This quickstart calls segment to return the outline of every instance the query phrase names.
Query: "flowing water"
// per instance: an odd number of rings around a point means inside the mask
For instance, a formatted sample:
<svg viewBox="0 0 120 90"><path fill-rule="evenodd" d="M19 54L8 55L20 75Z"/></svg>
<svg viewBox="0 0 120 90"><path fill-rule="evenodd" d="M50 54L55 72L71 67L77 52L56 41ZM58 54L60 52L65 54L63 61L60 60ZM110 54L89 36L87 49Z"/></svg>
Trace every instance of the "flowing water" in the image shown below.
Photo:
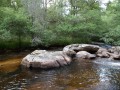
<svg viewBox="0 0 120 90"><path fill-rule="evenodd" d="M83 60L75 61L71 64L68 66L63 67L54 69L46 70L36 69L38 70L31 69L33 70L22 68L20 65L21 59L25 56L23 55L24 56L11 58L9 60L1 61L0 62L0 90L120 90L120 62L118 61L111 61L107 59L88 60Z"/></svg>

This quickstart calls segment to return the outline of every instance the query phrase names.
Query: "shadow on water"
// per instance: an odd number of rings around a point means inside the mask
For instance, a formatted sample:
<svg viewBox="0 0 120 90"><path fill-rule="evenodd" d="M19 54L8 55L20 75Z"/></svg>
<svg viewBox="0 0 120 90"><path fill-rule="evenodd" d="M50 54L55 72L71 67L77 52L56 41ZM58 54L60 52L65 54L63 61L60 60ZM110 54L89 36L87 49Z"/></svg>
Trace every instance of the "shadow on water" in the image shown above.
<svg viewBox="0 0 120 90"><path fill-rule="evenodd" d="M22 68L20 65L21 58L17 58L19 59L11 59L9 63L5 62L0 62L1 66L2 65L6 63L6 66L10 64L11 64L11 66L6 68L5 70L0 68L2 70L0 73L0 90L9 90L7 89L14 90L120 90L120 68L118 68L119 66L114 67L107 63L111 63L112 61L105 60L96 60L92 61L88 60L83 60L75 61L71 64L68 66L47 70L35 69L29 70L31 69ZM7 70L11 67L15 69L14 70L10 69L11 70ZM116 61L115 63L119 64L120 63ZM104 64L99 64L102 63ZM104 62L106 61L106 63ZM15 68L16 66L16 70ZM12 67L13 66L15 67ZM6 71L8 72L5 72Z"/></svg>

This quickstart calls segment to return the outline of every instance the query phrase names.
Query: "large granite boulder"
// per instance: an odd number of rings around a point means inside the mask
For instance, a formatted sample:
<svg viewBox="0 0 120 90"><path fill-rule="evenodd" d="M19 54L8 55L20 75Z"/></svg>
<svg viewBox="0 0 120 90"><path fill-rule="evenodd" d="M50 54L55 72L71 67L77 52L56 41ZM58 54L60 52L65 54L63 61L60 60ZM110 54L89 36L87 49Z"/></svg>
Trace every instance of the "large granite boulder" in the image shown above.
<svg viewBox="0 0 120 90"><path fill-rule="evenodd" d="M92 53L96 53L99 49L100 47L96 45L86 44L73 44L69 45L63 48L63 52L67 54L67 55L73 57L71 56L75 56L76 53L80 51L86 51Z"/></svg>
<svg viewBox="0 0 120 90"><path fill-rule="evenodd" d="M92 59L96 58L96 55L95 54L91 54L85 51L81 51L77 52L75 60L76 59Z"/></svg>
<svg viewBox="0 0 120 90"><path fill-rule="evenodd" d="M71 59L70 57L69 57L61 51L49 52L45 50L35 50L35 51L30 54L29 54L24 58L23 59L21 63L23 66L30 68L32 67L33 68L49 68L58 67L70 64L72 60Z"/></svg>

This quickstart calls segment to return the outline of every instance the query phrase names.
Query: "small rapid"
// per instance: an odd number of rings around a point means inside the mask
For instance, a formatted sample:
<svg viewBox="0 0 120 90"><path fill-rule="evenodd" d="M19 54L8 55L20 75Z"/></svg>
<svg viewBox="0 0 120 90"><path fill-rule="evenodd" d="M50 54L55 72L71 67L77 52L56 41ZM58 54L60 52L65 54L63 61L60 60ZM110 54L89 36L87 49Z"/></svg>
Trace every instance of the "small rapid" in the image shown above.
<svg viewBox="0 0 120 90"><path fill-rule="evenodd" d="M118 60L111 60L107 58L97 58L97 59L93 61L95 63L99 65L101 65L111 68L109 67L113 68L120 69L120 61Z"/></svg>

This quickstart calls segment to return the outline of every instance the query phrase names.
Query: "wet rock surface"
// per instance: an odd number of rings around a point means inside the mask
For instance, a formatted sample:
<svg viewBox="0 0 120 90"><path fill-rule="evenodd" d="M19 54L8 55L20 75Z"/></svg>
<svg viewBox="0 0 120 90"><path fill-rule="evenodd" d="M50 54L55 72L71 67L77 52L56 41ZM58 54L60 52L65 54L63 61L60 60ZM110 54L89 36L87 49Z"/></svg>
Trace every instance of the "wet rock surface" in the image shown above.
<svg viewBox="0 0 120 90"><path fill-rule="evenodd" d="M70 64L74 59L78 60L83 59L93 59L97 57L106 58L115 59L120 60L120 48L119 46L115 46L111 48L107 49L108 48L103 48L96 45L86 44L72 44L70 45L69 45L63 48L63 51L53 51L55 52L51 51L41 50L36 50L31 53L32 54L28 54L25 58L24 57L21 63L24 66L29 68L33 67L34 68L50 68L64 66Z"/></svg>
<svg viewBox="0 0 120 90"><path fill-rule="evenodd" d="M72 44L70 45L69 45L63 48L63 52L67 54L68 55L72 55L76 53L74 52L85 51L86 51L90 53L94 53L97 52L100 47L96 45L86 44Z"/></svg>
<svg viewBox="0 0 120 90"><path fill-rule="evenodd" d="M78 53L77 51L76 58L77 59L92 59L96 58L96 55L95 54L91 54L86 51L79 51Z"/></svg>
<svg viewBox="0 0 120 90"><path fill-rule="evenodd" d="M48 68L57 67L64 66L70 64L71 60L71 58L66 55L61 51L49 52L45 50L35 50L35 51L28 55L24 58L23 59L21 63L22 65L29 68L33 67L34 68Z"/></svg>
<svg viewBox="0 0 120 90"><path fill-rule="evenodd" d="M99 57L108 58L110 57L110 54L107 49L103 48L101 48L97 51L96 55Z"/></svg>
<svg viewBox="0 0 120 90"><path fill-rule="evenodd" d="M120 60L120 46L114 46L108 49L104 48L100 48L97 52L96 54L99 58L100 57L108 58L116 60Z"/></svg>

